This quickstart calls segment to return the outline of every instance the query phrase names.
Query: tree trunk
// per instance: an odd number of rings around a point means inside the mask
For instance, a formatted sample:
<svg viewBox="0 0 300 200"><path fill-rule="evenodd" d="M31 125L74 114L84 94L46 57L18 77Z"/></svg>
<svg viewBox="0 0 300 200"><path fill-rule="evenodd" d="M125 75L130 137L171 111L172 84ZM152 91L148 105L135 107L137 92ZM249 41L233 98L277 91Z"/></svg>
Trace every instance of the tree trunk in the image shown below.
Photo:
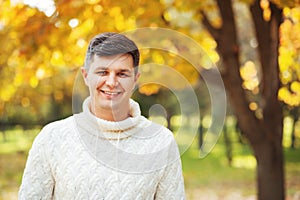
<svg viewBox="0 0 300 200"><path fill-rule="evenodd" d="M255 155L257 161L257 165L258 199L263 200L268 199L277 200L283 200L285 195L284 192L284 183L283 176L284 178L283 163L283 156L282 145L278 143L273 143L268 141L260 144L254 147Z"/></svg>
<svg viewBox="0 0 300 200"><path fill-rule="evenodd" d="M173 128L171 122L172 115L171 115L168 113L167 112L166 118L167 124L167 128L172 131L173 131Z"/></svg>
<svg viewBox="0 0 300 200"><path fill-rule="evenodd" d="M3 140L3 142L7 142L6 131L5 129L7 129L3 126L5 125L1 125L1 129Z"/></svg>
<svg viewBox="0 0 300 200"><path fill-rule="evenodd" d="M290 147L291 149L295 149L296 147L296 143L295 145L296 140L296 136L295 127L299 117L298 110L298 108L295 108L291 110L290 113L293 119L293 122L291 134L291 143Z"/></svg>
<svg viewBox="0 0 300 200"><path fill-rule="evenodd" d="M242 86L243 81L240 75L240 60L237 34L231 0L216 0L219 8L222 21L222 26L218 28L213 27L203 12L203 22L218 44L217 49L222 59L221 73L230 103L239 123L240 128L244 135L249 141L257 161L257 185L258 193L257 195L259 200L283 200L285 195L284 183L283 152L282 146L283 120L282 108L278 100L277 95L279 84L278 53L279 37L279 26L281 22L281 10L276 8L271 2L270 5L272 12L271 18L268 22L263 19L262 11L260 5L260 1L256 0L251 7L251 11L256 30L256 35L259 46L260 61L262 70L261 93L261 102L259 102L263 114L262 118L256 117L255 113L249 109L249 103L245 91Z"/></svg>
<svg viewBox="0 0 300 200"><path fill-rule="evenodd" d="M228 162L229 166L232 166L233 155L232 154L232 146L230 138L228 134L228 133L226 124L226 122L223 130L224 140L226 151L226 155Z"/></svg>
<svg viewBox="0 0 300 200"><path fill-rule="evenodd" d="M263 112L262 127L265 138L261 144L253 145L257 160L258 199L274 199L283 200L285 196L284 177L284 166L282 141L283 133L283 109L281 104L278 99L277 93L280 86L278 57L279 55L279 28L282 21L282 10L276 7L274 4L270 3L271 16L269 20L265 20L263 17L263 13L259 1L255 1L253 5L250 8L256 31L255 31L257 40L259 45L258 49L262 72L263 72L262 85L262 98L263 100L261 104Z"/></svg>
<svg viewBox="0 0 300 200"><path fill-rule="evenodd" d="M204 132L204 128L202 122L203 122L203 118L201 116L200 118L200 124L198 128L198 136L199 134L198 141L198 146L200 150L201 150L203 142Z"/></svg>

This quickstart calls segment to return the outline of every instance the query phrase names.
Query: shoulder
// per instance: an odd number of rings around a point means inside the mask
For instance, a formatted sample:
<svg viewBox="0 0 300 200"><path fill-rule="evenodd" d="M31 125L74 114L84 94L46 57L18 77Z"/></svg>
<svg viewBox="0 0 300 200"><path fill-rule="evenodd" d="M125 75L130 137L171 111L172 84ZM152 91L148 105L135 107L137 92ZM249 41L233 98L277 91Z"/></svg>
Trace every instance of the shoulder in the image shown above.
<svg viewBox="0 0 300 200"><path fill-rule="evenodd" d="M145 118L143 119L146 124L138 137L141 140L146 153L149 160L153 159L153 163L156 163L152 167L159 169L164 169L174 163L180 160L180 154L178 146L174 136L173 132L166 127L162 125L149 120Z"/></svg>
<svg viewBox="0 0 300 200"><path fill-rule="evenodd" d="M168 144L167 143L175 142L175 140L174 133L166 127L162 125L155 122L149 120L142 116L141 123L140 127L141 126L143 130L143 136L146 137L150 138L156 141L156 142Z"/></svg>
<svg viewBox="0 0 300 200"><path fill-rule="evenodd" d="M54 139L52 138L59 138L63 132L65 132L67 128L71 126L73 118L73 116L70 116L70 117L63 119L59 120L49 123L42 128L40 132L36 137L34 141L34 143L45 143L43 142L50 143L48 142Z"/></svg>
<svg viewBox="0 0 300 200"><path fill-rule="evenodd" d="M73 116L69 116L69 117L59 120L51 122L46 125L45 125L43 129L48 130L54 129L61 128L67 125L68 123L69 125L69 122L73 120Z"/></svg>

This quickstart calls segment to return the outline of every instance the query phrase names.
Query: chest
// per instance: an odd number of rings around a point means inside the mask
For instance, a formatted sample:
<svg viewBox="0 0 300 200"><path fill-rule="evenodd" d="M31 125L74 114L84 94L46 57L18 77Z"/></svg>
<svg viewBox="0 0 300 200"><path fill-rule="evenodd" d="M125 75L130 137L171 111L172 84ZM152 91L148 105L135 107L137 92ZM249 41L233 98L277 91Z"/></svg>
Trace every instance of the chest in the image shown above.
<svg viewBox="0 0 300 200"><path fill-rule="evenodd" d="M53 174L55 181L54 196L67 198L70 199L153 199L159 181L163 173L159 171L144 174L140 173L136 174L115 169L103 162L99 162L82 144L78 139L74 138L58 146L54 151L52 156L53 160L52 165ZM110 158L114 160L118 158Z"/></svg>

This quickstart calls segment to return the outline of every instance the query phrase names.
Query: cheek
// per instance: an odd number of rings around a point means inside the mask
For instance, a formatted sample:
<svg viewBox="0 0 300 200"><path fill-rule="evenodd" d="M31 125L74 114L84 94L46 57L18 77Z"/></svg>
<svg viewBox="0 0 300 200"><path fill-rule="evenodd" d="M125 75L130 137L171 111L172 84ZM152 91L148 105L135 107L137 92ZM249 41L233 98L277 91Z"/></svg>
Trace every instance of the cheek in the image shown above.
<svg viewBox="0 0 300 200"><path fill-rule="evenodd" d="M101 84L102 81L103 83L103 79L102 78L98 76L92 75L91 77L90 75L88 82L89 82L89 86L93 88L97 87L100 83Z"/></svg>
<svg viewBox="0 0 300 200"><path fill-rule="evenodd" d="M133 90L135 86L135 82L134 79L130 79L126 80L122 80L121 84L123 88L127 91L129 91Z"/></svg>

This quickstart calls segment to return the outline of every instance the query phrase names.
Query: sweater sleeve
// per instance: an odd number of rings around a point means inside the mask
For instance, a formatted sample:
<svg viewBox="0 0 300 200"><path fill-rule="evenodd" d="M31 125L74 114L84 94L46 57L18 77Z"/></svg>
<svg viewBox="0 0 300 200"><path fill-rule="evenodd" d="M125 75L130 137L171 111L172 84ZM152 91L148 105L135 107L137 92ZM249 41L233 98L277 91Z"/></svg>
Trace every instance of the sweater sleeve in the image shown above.
<svg viewBox="0 0 300 200"><path fill-rule="evenodd" d="M49 152L48 143L50 142L48 138L49 132L44 128L35 139L32 146L31 150L30 150L24 171L21 185L19 191L19 200L29 200L27 199L36 200L41 200L52 199L52 195L54 187L54 179L52 175L51 168L49 162L49 155L46 153Z"/></svg>
<svg viewBox="0 0 300 200"><path fill-rule="evenodd" d="M155 196L155 200L166 200L164 199L173 200L185 200L184 181L182 173L182 168L179 150L174 138L172 135L172 140L169 147L168 160L166 167L164 168L164 172L158 184Z"/></svg>
<svg viewBox="0 0 300 200"><path fill-rule="evenodd" d="M164 199L173 200L185 200L184 184L180 159L179 160L172 164L167 167L161 180L158 185L158 187L155 196L155 200L166 200Z"/></svg>

